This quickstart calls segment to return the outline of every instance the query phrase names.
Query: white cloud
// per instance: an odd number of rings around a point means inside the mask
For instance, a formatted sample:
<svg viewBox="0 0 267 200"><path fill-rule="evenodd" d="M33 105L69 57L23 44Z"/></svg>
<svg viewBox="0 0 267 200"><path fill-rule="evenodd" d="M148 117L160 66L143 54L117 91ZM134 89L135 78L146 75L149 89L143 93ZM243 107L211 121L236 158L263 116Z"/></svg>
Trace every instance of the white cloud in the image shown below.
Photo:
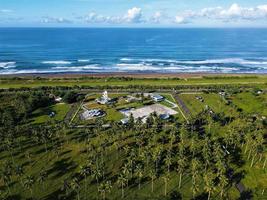
<svg viewBox="0 0 267 200"><path fill-rule="evenodd" d="M129 9L125 15L123 16L109 16L98 14L94 12L92 12L82 17L79 17L79 19L81 19L88 23L101 23L114 24L133 23L139 23L143 22L142 12L141 8L134 7L130 9Z"/></svg>
<svg viewBox="0 0 267 200"><path fill-rule="evenodd" d="M179 24L183 24L187 23L185 17L177 15L175 18L175 23Z"/></svg>
<svg viewBox="0 0 267 200"><path fill-rule="evenodd" d="M170 16L165 14L160 11L155 11L150 15L144 15L142 9L138 7L134 7L126 11L126 15L118 15L112 16L99 14L94 12L92 12L77 19L82 20L88 23L111 24L136 24L140 23L149 24L184 24L191 23L198 20L211 20L221 22L228 22L262 20L267 19L267 5L261 5L253 7L243 7L236 3L226 8L220 6L214 7L209 7L198 10L187 10L179 13L175 16ZM51 21L64 21L62 20L50 20Z"/></svg>
<svg viewBox="0 0 267 200"><path fill-rule="evenodd" d="M92 12L87 15L81 18L86 22L89 23L107 23L114 24L119 23L123 20L119 17L113 16L108 16L100 15L94 12Z"/></svg>
<svg viewBox="0 0 267 200"><path fill-rule="evenodd" d="M160 23L163 17L164 17L162 13L160 11L156 11L153 16L152 16L150 21L153 23Z"/></svg>
<svg viewBox="0 0 267 200"><path fill-rule="evenodd" d="M129 9L126 15L125 16L126 21L130 23L138 23L142 22L142 12L141 8L134 7L130 9Z"/></svg>
<svg viewBox="0 0 267 200"><path fill-rule="evenodd" d="M43 23L60 23L64 24L68 23L72 23L72 21L61 17L52 17L46 16L48 17L43 17L41 21Z"/></svg>
<svg viewBox="0 0 267 200"><path fill-rule="evenodd" d="M186 19L190 21L197 18L205 18L214 20L229 21L235 21L240 20L238 21L245 20L258 20L267 19L267 5L260 5L256 7L242 7L239 5L235 3L236 4L232 4L229 8L215 7L208 8L204 8L199 11L187 11L179 14L178 16L184 17Z"/></svg>

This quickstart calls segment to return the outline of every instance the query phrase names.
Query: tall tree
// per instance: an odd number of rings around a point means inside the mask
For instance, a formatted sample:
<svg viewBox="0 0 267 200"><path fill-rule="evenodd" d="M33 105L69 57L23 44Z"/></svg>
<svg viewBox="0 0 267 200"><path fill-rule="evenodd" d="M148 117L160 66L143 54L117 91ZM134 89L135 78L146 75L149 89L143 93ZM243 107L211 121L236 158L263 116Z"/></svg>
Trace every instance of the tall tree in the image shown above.
<svg viewBox="0 0 267 200"><path fill-rule="evenodd" d="M124 188L126 185L126 181L127 181L123 174L120 174L117 180L117 182L119 186L121 189L121 195L123 199L124 197Z"/></svg>
<svg viewBox="0 0 267 200"><path fill-rule="evenodd" d="M33 176L27 176L24 181L24 183L23 183L25 188L29 190L31 194L31 198L33 198L33 187L35 180Z"/></svg>
<svg viewBox="0 0 267 200"><path fill-rule="evenodd" d="M154 189L154 181L157 177L157 175L155 169L151 169L149 172L149 176L151 180L151 190L153 193Z"/></svg>

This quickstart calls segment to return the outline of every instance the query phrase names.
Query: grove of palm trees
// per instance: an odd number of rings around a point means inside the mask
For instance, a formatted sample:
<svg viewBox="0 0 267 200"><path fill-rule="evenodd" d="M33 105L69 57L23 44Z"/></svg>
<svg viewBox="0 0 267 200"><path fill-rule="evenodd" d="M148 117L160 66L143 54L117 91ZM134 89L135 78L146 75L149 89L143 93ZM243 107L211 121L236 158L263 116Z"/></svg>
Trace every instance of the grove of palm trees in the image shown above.
<svg viewBox="0 0 267 200"><path fill-rule="evenodd" d="M34 111L42 107L50 106L49 93L54 89L41 89L37 91L0 91L0 200L38 199L42 200L71 199L85 200L116 199L223 199L267 199L267 164L266 141L266 121L253 115L234 108L237 113L234 117L229 113L212 112L208 109L203 109L194 116L189 117L187 121L180 118L174 118L170 120L163 120L155 113L151 114L145 124L140 120L132 121L126 125L122 125L119 121L108 121L98 118L93 126L75 127L69 125L67 120L55 120L51 119L41 123L32 123L31 118ZM84 99L81 97L68 104L72 107ZM103 126L108 122L110 126ZM246 92L252 92L248 88Z"/></svg>

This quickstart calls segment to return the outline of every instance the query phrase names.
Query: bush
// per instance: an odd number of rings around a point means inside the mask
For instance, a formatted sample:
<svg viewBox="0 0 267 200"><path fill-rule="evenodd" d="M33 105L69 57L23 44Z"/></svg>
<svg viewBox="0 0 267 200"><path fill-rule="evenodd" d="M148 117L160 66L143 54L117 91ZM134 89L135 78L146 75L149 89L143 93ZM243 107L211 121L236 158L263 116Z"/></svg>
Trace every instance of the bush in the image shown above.
<svg viewBox="0 0 267 200"><path fill-rule="evenodd" d="M72 103L77 102L77 98L78 96L76 92L72 91L68 91L64 96L63 98L64 102L68 103Z"/></svg>

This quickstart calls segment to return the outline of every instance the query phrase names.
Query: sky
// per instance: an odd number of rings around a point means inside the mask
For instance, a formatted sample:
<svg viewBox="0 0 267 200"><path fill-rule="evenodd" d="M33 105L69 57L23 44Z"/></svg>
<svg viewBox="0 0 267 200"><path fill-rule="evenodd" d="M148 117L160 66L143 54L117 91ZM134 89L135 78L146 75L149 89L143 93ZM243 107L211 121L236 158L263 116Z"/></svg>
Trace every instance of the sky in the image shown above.
<svg viewBox="0 0 267 200"><path fill-rule="evenodd" d="M0 0L0 27L267 27L267 1L265 0L171 0Z"/></svg>

